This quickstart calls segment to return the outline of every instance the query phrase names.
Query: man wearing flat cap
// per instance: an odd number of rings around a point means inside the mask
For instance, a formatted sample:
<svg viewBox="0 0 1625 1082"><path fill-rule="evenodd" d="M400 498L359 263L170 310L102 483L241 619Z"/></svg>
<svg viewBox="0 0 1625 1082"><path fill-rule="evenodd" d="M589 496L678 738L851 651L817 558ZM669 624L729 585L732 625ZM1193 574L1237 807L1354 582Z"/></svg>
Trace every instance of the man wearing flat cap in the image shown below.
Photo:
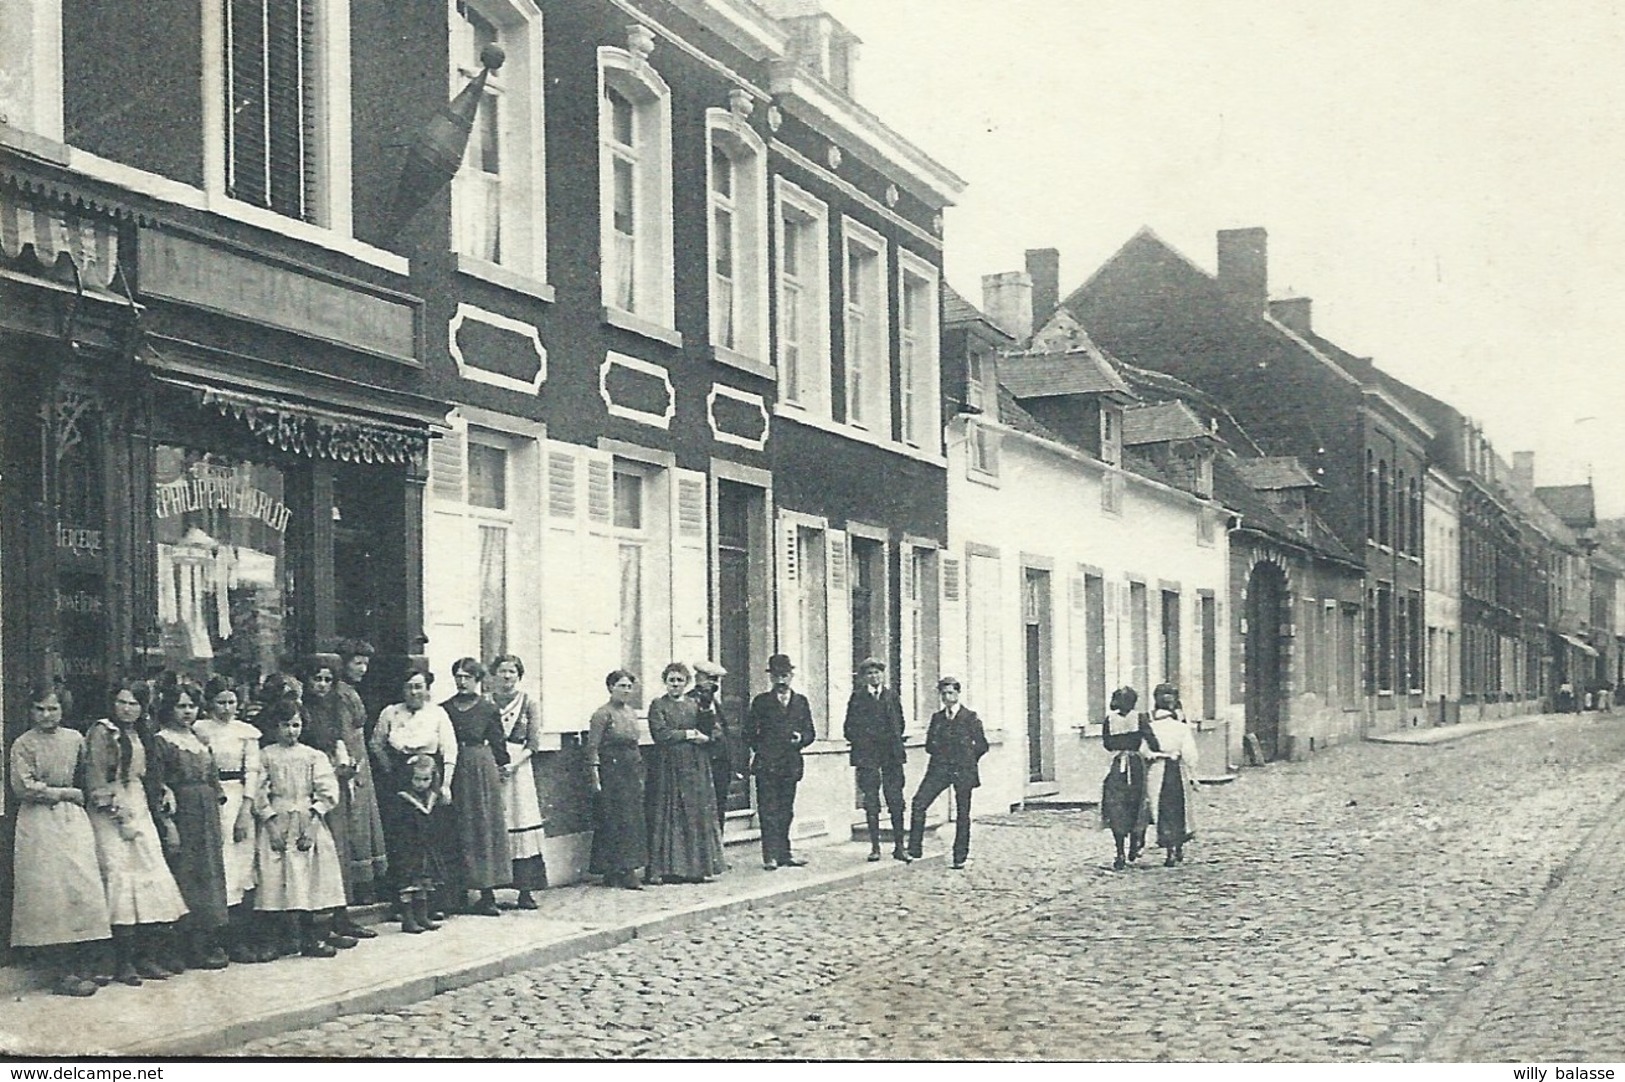
<svg viewBox="0 0 1625 1082"><path fill-rule="evenodd" d="M913 798L909 847L910 856L921 858L925 815L933 801L951 786L954 792L956 829L953 845L953 870L963 869L969 854L972 791L980 784L978 761L989 749L982 722L976 713L960 703L961 684L956 677L942 676L937 683L943 706L930 720L925 745L929 758L927 770Z"/></svg>
<svg viewBox="0 0 1625 1082"><path fill-rule="evenodd" d="M725 825L728 797L735 779L745 776L738 731L728 724L724 713L719 682L728 672L721 664L709 659L694 663L695 685L687 697L696 704L697 727L711 739L706 748L709 757L716 800L719 825Z"/></svg>
<svg viewBox="0 0 1625 1082"><path fill-rule="evenodd" d="M750 752L750 770L755 776L760 820L764 870L805 865L807 860L792 855L789 839L797 785L803 774L802 750L813 742L816 735L808 699L791 688L795 668L787 654L773 654L767 665L773 688L754 697L749 708L743 735Z"/></svg>
<svg viewBox="0 0 1625 1082"><path fill-rule="evenodd" d="M885 685L886 664L880 658L868 657L859 665L859 685L853 692L846 710L843 735L850 745L850 757L862 799L871 847L869 862L881 860L879 817L882 793L892 822L893 858L906 863L909 859L905 846L904 823L904 715L898 695Z"/></svg>

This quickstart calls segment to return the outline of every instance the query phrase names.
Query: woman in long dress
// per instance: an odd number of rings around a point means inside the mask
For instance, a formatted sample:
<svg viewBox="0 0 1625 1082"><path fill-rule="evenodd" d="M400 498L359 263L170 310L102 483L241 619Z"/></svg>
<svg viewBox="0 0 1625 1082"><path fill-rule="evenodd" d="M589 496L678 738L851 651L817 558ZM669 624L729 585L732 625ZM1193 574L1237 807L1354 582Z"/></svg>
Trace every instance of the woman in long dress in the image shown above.
<svg viewBox="0 0 1625 1082"><path fill-rule="evenodd" d="M589 784L594 797L594 829L588 873L602 876L604 885L641 891L642 885L638 870L647 863L647 832L645 812L644 771L640 750L637 718L631 702L636 692L637 678L628 670L616 669L605 677L611 700L594 712L589 722L586 758L589 770Z"/></svg>
<svg viewBox="0 0 1625 1082"><path fill-rule="evenodd" d="M708 745L711 739L699 726L696 702L683 696L691 677L687 665L675 661L667 665L662 675L668 693L649 704L650 735L661 753L649 783L652 787L648 878L663 882L705 882L725 869Z"/></svg>
<svg viewBox="0 0 1625 1082"><path fill-rule="evenodd" d="M174 973L157 961L171 925L188 911L163 855L159 834L151 813L146 783L149 755L143 726L148 688L140 680L114 684L109 717L94 722L87 736L86 797L105 893L115 956L115 980L137 986L145 979L163 980Z"/></svg>
<svg viewBox="0 0 1625 1082"><path fill-rule="evenodd" d="M110 923L92 829L77 776L84 763L84 739L76 730L62 728L62 700L50 684L35 688L30 698L30 728L13 743L10 753L10 785L17 799L11 934L10 945L58 955L61 973L53 988L59 994L81 997L94 994L104 970L98 962L94 945L110 938Z"/></svg>
<svg viewBox="0 0 1625 1082"><path fill-rule="evenodd" d="M1121 870L1130 862L1137 860L1144 848L1150 816L1146 793L1146 761L1141 749L1149 738L1149 729L1133 712L1139 698L1134 688L1125 686L1114 691L1111 700L1111 711L1103 721L1102 740L1105 749L1114 754L1103 781L1100 808L1102 826L1112 831L1116 849L1114 869ZM1129 848L1125 857L1125 842Z"/></svg>
<svg viewBox="0 0 1625 1082"><path fill-rule="evenodd" d="M260 730L237 718L240 702L238 691L230 682L218 676L210 679L204 694L208 714L195 723L192 730L209 747L225 801L219 807L228 915L227 950L230 961L240 963L260 962L270 960L253 942L250 918L252 906L246 895L256 886L256 834L251 794L258 792L261 776Z"/></svg>
<svg viewBox="0 0 1625 1082"><path fill-rule="evenodd" d="M376 785L367 745L368 709L357 687L347 678L358 670L364 677L372 648L365 642L347 643L347 649L368 651L344 659L344 672L334 691L340 707L341 732L354 772L350 779L350 795L348 833L350 853L347 881L349 904L366 905L378 899L387 875L388 866L381 811L384 799Z"/></svg>
<svg viewBox="0 0 1625 1082"><path fill-rule="evenodd" d="M536 701L518 686L524 674L524 664L516 655L502 655L492 660L490 699L499 709L509 761L504 771L503 792L512 868L512 885L518 890L517 907L523 910L538 908L532 893L547 887L547 874L543 853L545 833L536 787L532 758L540 746L540 712Z"/></svg>
<svg viewBox="0 0 1625 1082"><path fill-rule="evenodd" d="M460 911L487 916L501 915L494 898L494 888L511 882L512 870L502 788L502 769L509 762L506 741L499 709L479 692L486 670L478 660L467 656L454 662L452 670L458 693L441 704L452 723L459 749L459 767L452 788L452 808L461 860L451 868L455 885L453 900ZM466 891L478 890L479 898L472 906L467 904Z"/></svg>
<svg viewBox="0 0 1625 1082"><path fill-rule="evenodd" d="M194 968L223 969L229 962L222 942L228 918L223 836L219 810L226 801L211 749L192 731L203 701L203 692L195 683L182 679L161 693L156 716L160 726L153 742L153 779L161 790L167 819L174 832L174 845L169 848L169 865L189 911L179 925L188 965Z"/></svg>
<svg viewBox="0 0 1625 1082"><path fill-rule="evenodd" d="M1184 844L1195 837L1197 802L1196 772L1198 759L1195 736L1179 710L1178 690L1172 684L1161 684L1154 690L1154 705L1150 725L1155 749L1148 753L1151 761L1146 784L1152 815L1157 825L1157 844L1166 850L1165 867L1182 863Z"/></svg>
<svg viewBox="0 0 1625 1082"><path fill-rule="evenodd" d="M411 759L420 754L434 758L442 802L451 802L451 782L458 765L457 736L443 707L429 701L433 674L414 670L401 682L402 700L381 710L367 744L380 771L379 786L388 794L411 790ZM390 859L391 870L410 854L410 842L398 815L399 801L386 801L380 808ZM397 891L402 887L399 874L391 873L391 883ZM448 866L458 858L450 851L442 856Z"/></svg>

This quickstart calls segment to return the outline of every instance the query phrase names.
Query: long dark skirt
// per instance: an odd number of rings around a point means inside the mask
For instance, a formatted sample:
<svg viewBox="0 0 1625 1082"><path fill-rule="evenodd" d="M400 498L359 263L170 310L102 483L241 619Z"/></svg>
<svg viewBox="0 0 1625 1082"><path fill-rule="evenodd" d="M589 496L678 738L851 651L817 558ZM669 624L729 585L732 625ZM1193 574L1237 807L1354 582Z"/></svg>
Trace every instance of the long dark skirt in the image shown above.
<svg viewBox="0 0 1625 1082"><path fill-rule="evenodd" d="M483 745L462 747L452 778L452 805L460 854L460 868L451 869L454 879L465 888L482 890L508 884L513 876L500 775L490 747Z"/></svg>
<svg viewBox="0 0 1625 1082"><path fill-rule="evenodd" d="M1180 762L1168 762L1164 767L1159 795L1157 818L1157 845L1166 848L1179 846L1195 835L1187 827L1184 765Z"/></svg>
<svg viewBox="0 0 1625 1082"><path fill-rule="evenodd" d="M715 875L725 870L709 755L697 745L685 744L663 747L658 767L648 783L652 792L648 875L692 880Z"/></svg>
<svg viewBox="0 0 1625 1082"><path fill-rule="evenodd" d="M595 875L617 875L634 871L647 863L644 775L642 761L636 746L606 746L601 747L599 770L601 789L594 801L594 833L588 872Z"/></svg>
<svg viewBox="0 0 1625 1082"><path fill-rule="evenodd" d="M1139 755L1130 754L1121 758L1115 757L1103 781L1100 811L1102 826L1118 836L1125 836L1146 829L1149 824L1149 809L1146 799L1146 763ZM1127 770L1123 769L1123 762L1127 762Z"/></svg>
<svg viewBox="0 0 1625 1082"><path fill-rule="evenodd" d="M176 781L170 784L177 805L173 818L180 841L179 850L170 857L171 869L193 921L203 927L216 928L227 923L226 888L223 859L222 830L219 814L218 789L214 786Z"/></svg>

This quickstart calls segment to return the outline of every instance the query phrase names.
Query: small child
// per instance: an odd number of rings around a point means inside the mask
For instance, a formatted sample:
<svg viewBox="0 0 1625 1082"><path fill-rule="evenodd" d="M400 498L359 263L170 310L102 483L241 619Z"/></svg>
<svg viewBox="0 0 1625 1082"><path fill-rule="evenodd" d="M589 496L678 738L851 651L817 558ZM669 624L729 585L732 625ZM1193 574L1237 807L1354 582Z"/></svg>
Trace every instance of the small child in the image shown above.
<svg viewBox="0 0 1625 1082"><path fill-rule="evenodd" d="M440 924L431 919L431 898L447 881L447 871L443 857L453 828L449 807L443 799L434 756L418 753L409 759L410 789L395 793L400 831L398 869L402 931L413 934L437 930Z"/></svg>
<svg viewBox="0 0 1625 1082"><path fill-rule="evenodd" d="M97 860L94 836L76 774L83 770L84 740L78 732L61 727L63 711L59 693L48 684L35 688L30 698L30 729L15 741L11 750L11 786L21 802L16 821L12 946L49 949L60 955L62 972L53 989L59 994L80 997L93 995L99 983L92 978L100 971L91 945L110 937L107 901Z"/></svg>
<svg viewBox="0 0 1625 1082"><path fill-rule="evenodd" d="M279 952L289 953L295 914L298 918L299 953L312 957L334 957L337 949L328 942L334 912L346 902L335 842L323 817L338 804L338 782L327 756L299 741L303 725L298 701L285 697L267 706L260 718L275 735L276 743L262 750L262 780L254 811L261 825L258 837L259 882L255 902L256 910L277 915Z"/></svg>

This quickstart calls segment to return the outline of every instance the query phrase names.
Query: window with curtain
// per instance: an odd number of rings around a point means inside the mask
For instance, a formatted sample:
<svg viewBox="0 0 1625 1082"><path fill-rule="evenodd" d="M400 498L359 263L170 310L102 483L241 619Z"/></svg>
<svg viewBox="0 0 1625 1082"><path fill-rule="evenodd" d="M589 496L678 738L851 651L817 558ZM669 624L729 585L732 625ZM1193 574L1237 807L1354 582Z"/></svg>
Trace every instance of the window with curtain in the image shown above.
<svg viewBox="0 0 1625 1082"><path fill-rule="evenodd" d="M317 126L321 90L317 36L320 0L225 0L225 89L226 189L230 197L297 219L315 222L320 163Z"/></svg>

